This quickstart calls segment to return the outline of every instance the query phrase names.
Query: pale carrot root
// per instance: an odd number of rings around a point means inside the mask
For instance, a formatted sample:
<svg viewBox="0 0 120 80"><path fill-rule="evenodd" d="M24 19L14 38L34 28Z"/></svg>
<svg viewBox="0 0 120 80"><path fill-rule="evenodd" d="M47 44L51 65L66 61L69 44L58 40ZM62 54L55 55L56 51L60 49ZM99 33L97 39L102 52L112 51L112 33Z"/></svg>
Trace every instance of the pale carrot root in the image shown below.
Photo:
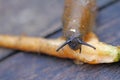
<svg viewBox="0 0 120 80"><path fill-rule="evenodd" d="M56 51L57 48L61 45L62 45L65 40L61 38L57 39L53 39L37 38L31 37L19 36L21 37L17 36L12 36L4 35L0 35L0 47L8 48L13 49L25 51L30 52L35 52L39 53L46 54L59 57L62 58L66 58L75 59L75 54L71 54L71 52L68 52L72 50L68 48L68 46L67 46L63 49L57 52ZM67 51L66 49L67 48Z"/></svg>
<svg viewBox="0 0 120 80"><path fill-rule="evenodd" d="M71 49L70 49L68 45L64 47L59 51L57 53L56 49L62 45L65 41L63 38L53 39L37 38L27 37L23 36L17 37L19 36L14 36L0 35L0 47L8 48L13 49L25 51L30 52L34 52L50 55L62 58L67 58L75 60L80 61L87 63L93 64L104 63L109 63L119 61L120 50L116 47L109 45L103 43L99 41L95 34L91 33L90 33L84 37L84 40L88 43L94 46L95 48L96 46L96 50L93 49L87 46L82 46L82 51L83 52L79 53L79 50L75 51Z"/></svg>

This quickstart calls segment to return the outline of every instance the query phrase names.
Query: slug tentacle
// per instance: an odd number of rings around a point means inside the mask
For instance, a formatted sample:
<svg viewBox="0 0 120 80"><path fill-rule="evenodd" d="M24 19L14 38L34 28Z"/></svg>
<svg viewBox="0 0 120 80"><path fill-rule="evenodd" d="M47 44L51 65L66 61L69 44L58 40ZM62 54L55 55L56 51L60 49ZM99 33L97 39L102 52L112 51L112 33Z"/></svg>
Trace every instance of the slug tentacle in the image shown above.
<svg viewBox="0 0 120 80"><path fill-rule="evenodd" d="M94 49L97 49L95 47L79 39L78 40L78 41L80 44L88 46Z"/></svg>
<svg viewBox="0 0 120 80"><path fill-rule="evenodd" d="M97 49L95 47L85 42L81 39L78 37L73 37L69 39L59 47L56 51L58 51L66 45L68 44L71 49L75 50L79 49L80 51L81 54L81 49L82 51L81 46L84 45L88 46L94 49Z"/></svg>
<svg viewBox="0 0 120 80"><path fill-rule="evenodd" d="M66 45L71 41L69 40L64 43L56 50L57 52Z"/></svg>

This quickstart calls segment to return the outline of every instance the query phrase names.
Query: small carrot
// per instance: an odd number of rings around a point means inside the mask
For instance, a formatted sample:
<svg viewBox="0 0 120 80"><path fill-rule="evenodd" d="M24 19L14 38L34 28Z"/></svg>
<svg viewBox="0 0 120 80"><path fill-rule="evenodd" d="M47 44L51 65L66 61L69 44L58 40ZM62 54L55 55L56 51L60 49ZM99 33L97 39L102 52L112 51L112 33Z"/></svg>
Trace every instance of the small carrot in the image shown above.
<svg viewBox="0 0 120 80"><path fill-rule="evenodd" d="M89 33L91 34L86 35L84 39L86 42L96 47L96 50L94 50L91 48L87 46L82 45L82 50L80 54L79 51L80 50L73 50L66 45L65 47L57 52L56 51L57 48L65 42L65 39L64 38L52 39L38 38L30 37L20 36L22 37L14 36L0 35L0 47L8 48L13 49L25 51L30 52L36 52L40 53L54 56L62 58L67 58L78 61L78 62L80 61L91 64L108 63L116 62L119 61L120 49L119 47L112 46L104 43L100 42L94 33Z"/></svg>

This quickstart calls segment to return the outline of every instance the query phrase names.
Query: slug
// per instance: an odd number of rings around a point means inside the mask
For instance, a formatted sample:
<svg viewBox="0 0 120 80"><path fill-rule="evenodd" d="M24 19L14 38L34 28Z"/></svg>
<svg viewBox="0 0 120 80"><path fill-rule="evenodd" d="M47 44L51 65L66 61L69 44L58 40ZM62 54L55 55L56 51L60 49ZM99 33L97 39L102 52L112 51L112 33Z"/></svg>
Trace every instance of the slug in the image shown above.
<svg viewBox="0 0 120 80"><path fill-rule="evenodd" d="M95 47L87 43L83 40L83 37L90 32L91 32L91 31L93 27L95 22L96 6L96 0L65 0L65 5L63 17L63 33L66 40L66 42L62 45L55 51L58 51L66 45L68 44L71 49L76 50L80 49L80 53L81 51L81 45L85 45L93 48L94 50L95 48Z"/></svg>

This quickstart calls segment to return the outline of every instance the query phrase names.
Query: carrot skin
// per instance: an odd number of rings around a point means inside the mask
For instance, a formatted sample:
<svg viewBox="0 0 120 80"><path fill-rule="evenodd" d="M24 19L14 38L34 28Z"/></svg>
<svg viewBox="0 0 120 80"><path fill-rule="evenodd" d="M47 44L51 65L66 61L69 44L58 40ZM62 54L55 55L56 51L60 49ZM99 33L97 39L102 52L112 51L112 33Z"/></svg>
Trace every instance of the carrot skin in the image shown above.
<svg viewBox="0 0 120 80"><path fill-rule="evenodd" d="M40 53L49 55L61 58L66 58L74 60L80 61L91 64L108 63L116 62L120 60L120 48L118 47L113 46L103 43L99 41L95 34L91 33L87 35L84 38L85 41L90 44L95 46L96 48L96 50L93 49L87 46L82 46L82 50L80 54L79 51L80 50L73 50L67 45L59 51L57 52L56 53L56 49L65 42L65 39L61 38L55 39L36 38L32 37L18 36L14 36L0 35L0 47L8 48L18 50L30 52Z"/></svg>

